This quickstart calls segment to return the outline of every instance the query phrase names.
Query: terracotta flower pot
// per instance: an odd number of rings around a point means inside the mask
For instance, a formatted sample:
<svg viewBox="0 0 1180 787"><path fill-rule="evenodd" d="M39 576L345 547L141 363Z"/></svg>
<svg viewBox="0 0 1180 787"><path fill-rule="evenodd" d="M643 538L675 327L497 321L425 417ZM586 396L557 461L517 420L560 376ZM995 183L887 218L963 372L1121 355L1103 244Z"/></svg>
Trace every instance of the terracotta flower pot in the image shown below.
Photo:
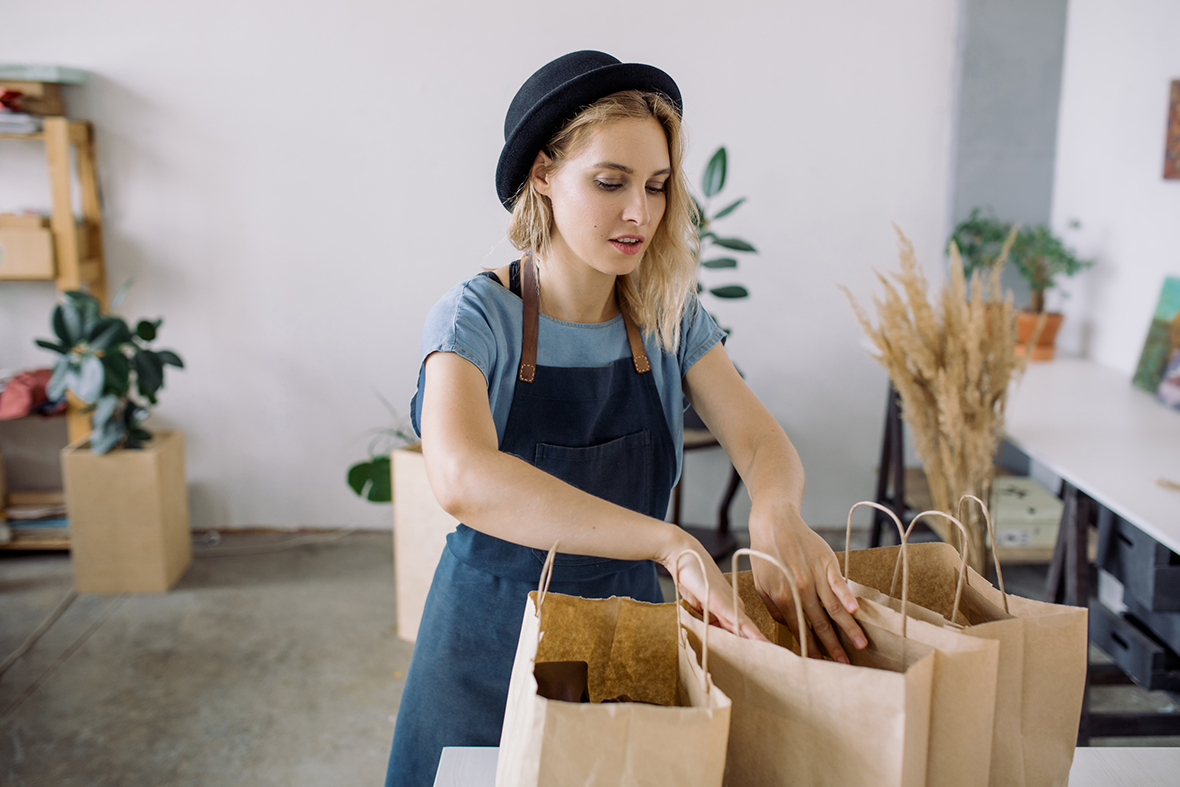
<svg viewBox="0 0 1180 787"><path fill-rule="evenodd" d="M1016 327L1017 341L1016 354L1020 356L1024 355L1042 317L1046 320L1029 357L1031 361L1047 361L1053 359L1055 355L1055 339L1064 317L1061 313L1049 312L1041 314L1024 310L1017 313Z"/></svg>

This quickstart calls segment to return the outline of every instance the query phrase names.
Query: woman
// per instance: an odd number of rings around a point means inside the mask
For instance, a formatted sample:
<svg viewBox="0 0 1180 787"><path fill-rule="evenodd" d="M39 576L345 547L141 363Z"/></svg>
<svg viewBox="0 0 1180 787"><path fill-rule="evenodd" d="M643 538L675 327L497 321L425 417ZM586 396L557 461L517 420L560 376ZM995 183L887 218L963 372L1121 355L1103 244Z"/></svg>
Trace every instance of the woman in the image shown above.
<svg viewBox="0 0 1180 787"><path fill-rule="evenodd" d="M512 213L508 237L524 254L520 261L461 282L432 309L424 329L422 369L412 411L433 492L443 507L462 523L450 536L430 590L399 710L387 785L431 785L443 746L497 746L525 598L535 588L546 551L560 541L551 590L595 599L617 595L662 602L653 560L677 574L686 600L701 608L707 582L718 625L749 637L762 638L743 611L734 617L732 596L724 577L697 540L663 519L680 464L683 402L686 396L727 451L750 491L752 545L778 557L800 576L794 590L763 566L755 566L757 585L773 611L793 609L793 590L799 592L814 635L832 657L846 661L831 620L860 648L865 638L850 616L856 607L831 550L799 517L804 471L787 436L736 373L722 346L723 334L696 301L693 208L683 177L680 90L667 74L650 66L624 63L598 51L567 54L540 69L520 89L509 108L496 184L501 201ZM708 577L689 559L677 567L675 555L692 548L703 556ZM775 615L793 627L795 616Z"/></svg>

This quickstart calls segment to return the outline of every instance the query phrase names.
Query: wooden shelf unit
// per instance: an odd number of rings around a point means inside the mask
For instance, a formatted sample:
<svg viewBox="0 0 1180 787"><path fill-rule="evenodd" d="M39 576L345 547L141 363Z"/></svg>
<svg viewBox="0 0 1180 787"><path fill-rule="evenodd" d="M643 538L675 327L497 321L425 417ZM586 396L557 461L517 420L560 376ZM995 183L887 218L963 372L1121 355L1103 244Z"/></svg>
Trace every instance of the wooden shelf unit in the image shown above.
<svg viewBox="0 0 1180 787"><path fill-rule="evenodd" d="M64 117L49 116L43 118L43 131L34 133L0 133L0 140L41 141L44 145L50 182L52 206L50 226L54 242L55 275L41 280L53 281L59 292L84 289L96 298L105 311L108 304L108 288L104 256L102 204L97 174L93 125L90 121L70 120ZM84 438L90 431L90 415L82 411L82 404L71 395L66 413L69 442ZM48 539L0 544L0 549L69 549L68 541L56 536ZM73 178L76 174L81 205L81 223L73 211ZM86 232L89 256L81 258L79 232ZM6 279L0 275L0 281L30 281L30 279ZM75 150L71 163L71 144Z"/></svg>

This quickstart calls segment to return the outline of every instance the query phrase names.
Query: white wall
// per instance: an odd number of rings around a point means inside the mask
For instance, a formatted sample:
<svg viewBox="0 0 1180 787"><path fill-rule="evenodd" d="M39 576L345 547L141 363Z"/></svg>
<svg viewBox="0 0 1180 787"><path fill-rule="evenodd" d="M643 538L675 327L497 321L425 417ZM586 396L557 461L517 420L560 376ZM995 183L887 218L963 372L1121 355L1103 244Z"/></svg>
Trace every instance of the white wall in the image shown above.
<svg viewBox="0 0 1180 787"><path fill-rule="evenodd" d="M725 5L697 0L568 4L530 0L460 4L219 0L197 2L9 0L3 9L4 60L72 65L92 71L90 84L68 91L72 114L95 120L106 211L110 281L137 280L123 310L128 317L165 315L161 344L181 352L189 368L170 377L154 424L185 429L195 526L388 525L389 508L359 502L343 484L345 468L364 454L367 430L387 420L374 392L381 391L405 411L417 376L419 327L430 304L454 281L512 257L492 183L506 106L520 83L543 62L576 48L601 48L622 58L657 64L677 78L685 97L693 180L716 145L730 146L731 182L725 193L750 199L726 226L762 250L731 277L753 291L749 301L709 305L733 331L731 354L797 444L809 473L804 515L814 525L842 523L850 504L872 494L887 378L859 347L860 332L836 283L846 283L865 301L875 289L871 266L888 270L897 266L891 219L909 233L930 270L937 270L947 228L958 5L945 0L740 2ZM0 368L45 362L30 340L46 333L53 292L48 286L0 284ZM48 206L37 150L29 143L0 146L0 208ZM718 460L692 458L688 520L712 521Z"/></svg>
<svg viewBox="0 0 1180 787"><path fill-rule="evenodd" d="M1073 296L1062 303L1067 316L1061 341L1064 347L1085 353L1101 363L1131 376L1137 363L1164 277L1180 275L1180 181L1162 179L1169 84L1180 77L1180 4L1172 0L1138 0L1116 4L1097 0L1071 0L1069 8L1054 190L1053 223L1084 255L1098 260L1094 269L1070 285ZM1066 224L1073 219L1081 221L1082 229L1070 232Z"/></svg>

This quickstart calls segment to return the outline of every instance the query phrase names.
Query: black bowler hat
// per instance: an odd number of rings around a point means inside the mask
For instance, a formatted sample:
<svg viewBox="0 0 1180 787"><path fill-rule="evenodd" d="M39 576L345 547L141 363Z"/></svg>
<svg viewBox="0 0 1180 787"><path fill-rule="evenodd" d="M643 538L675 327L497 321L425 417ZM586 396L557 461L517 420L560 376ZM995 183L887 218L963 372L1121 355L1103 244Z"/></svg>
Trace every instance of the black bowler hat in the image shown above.
<svg viewBox="0 0 1180 787"><path fill-rule="evenodd" d="M565 123L598 99L625 90L639 90L664 94L674 104L678 114L682 114L682 100L678 87L668 74L652 66L641 64L626 64L603 52L584 50L565 55L540 68L522 86L510 104L504 126L505 142L496 171L497 193L503 205L509 210L520 187L526 180L537 153Z"/></svg>

